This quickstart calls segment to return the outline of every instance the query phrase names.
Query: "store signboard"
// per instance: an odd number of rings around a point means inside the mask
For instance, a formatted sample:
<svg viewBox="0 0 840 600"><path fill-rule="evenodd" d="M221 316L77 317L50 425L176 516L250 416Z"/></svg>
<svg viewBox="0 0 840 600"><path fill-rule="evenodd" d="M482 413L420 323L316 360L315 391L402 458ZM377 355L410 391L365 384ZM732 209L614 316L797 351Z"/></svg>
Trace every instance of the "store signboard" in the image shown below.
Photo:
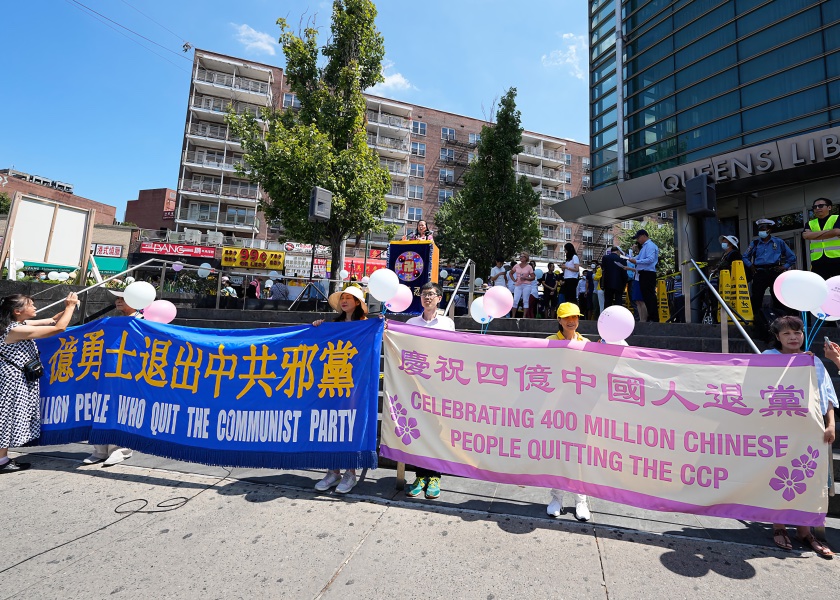
<svg viewBox="0 0 840 600"><path fill-rule="evenodd" d="M92 252L94 257L105 257L118 258L122 257L123 245L101 244L93 244Z"/></svg>
<svg viewBox="0 0 840 600"><path fill-rule="evenodd" d="M188 256L202 258L215 258L215 248L168 243L150 242L143 242L140 246L140 253L177 256Z"/></svg>
<svg viewBox="0 0 840 600"><path fill-rule="evenodd" d="M237 247L225 246L222 250L222 256L221 261L222 267L242 269L257 269L283 271L284 267L285 257L285 252L269 250L243 248Z"/></svg>

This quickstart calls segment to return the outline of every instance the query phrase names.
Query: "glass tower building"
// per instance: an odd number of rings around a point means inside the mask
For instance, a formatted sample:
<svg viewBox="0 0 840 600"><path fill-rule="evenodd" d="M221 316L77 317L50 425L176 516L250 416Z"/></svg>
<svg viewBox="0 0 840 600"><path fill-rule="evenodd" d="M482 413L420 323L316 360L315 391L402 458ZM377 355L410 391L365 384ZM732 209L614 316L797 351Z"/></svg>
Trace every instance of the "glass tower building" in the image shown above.
<svg viewBox="0 0 840 600"><path fill-rule="evenodd" d="M590 0L590 99L592 187L596 189L769 141L831 128L840 124L840 0Z"/></svg>

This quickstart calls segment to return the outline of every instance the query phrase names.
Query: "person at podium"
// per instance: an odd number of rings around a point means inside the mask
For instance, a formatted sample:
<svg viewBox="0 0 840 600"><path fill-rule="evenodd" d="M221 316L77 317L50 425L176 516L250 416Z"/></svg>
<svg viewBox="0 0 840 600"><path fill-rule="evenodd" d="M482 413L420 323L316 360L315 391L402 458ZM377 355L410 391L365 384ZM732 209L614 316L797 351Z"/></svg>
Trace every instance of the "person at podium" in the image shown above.
<svg viewBox="0 0 840 600"><path fill-rule="evenodd" d="M417 224L415 231L403 237L403 240L408 240L412 241L417 240L422 241L429 240L429 241L433 240L433 233L427 226L426 221L420 220Z"/></svg>

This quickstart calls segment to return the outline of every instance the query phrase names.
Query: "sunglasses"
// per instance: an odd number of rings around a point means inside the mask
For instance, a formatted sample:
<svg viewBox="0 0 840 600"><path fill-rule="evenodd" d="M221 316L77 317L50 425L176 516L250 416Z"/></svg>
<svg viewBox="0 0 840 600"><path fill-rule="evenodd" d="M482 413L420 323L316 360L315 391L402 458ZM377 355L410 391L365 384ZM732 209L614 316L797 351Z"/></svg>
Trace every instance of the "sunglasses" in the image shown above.
<svg viewBox="0 0 840 600"><path fill-rule="evenodd" d="M827 204L814 204L812 208L814 209L827 208L830 206Z"/></svg>

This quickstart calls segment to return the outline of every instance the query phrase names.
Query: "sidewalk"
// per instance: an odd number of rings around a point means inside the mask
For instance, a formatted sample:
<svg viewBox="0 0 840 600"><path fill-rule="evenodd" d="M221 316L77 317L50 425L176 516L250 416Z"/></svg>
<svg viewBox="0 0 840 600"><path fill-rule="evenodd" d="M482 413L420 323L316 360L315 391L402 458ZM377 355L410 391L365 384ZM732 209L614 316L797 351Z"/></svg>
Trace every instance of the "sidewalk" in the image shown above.
<svg viewBox="0 0 840 600"><path fill-rule="evenodd" d="M396 595L402 598L677 598L682 597L731 598L826 592L823 583L836 573L840 560L826 561L794 544L796 552L786 553L773 547L768 525L689 515L652 512L591 499L592 522L584 524L574 520L572 495L566 501L567 513L555 520L545 514L547 490L444 477L440 500L411 499L395 489L395 471L375 470L346 497L315 493L311 488L322 474L310 471L231 470L179 462L138 454L117 467L79 466L90 449L84 444L26 449L34 468L27 472L2 477L6 543L0 559L0 598L142 597L147 598L384 598ZM828 519L828 541L840 550L839 519Z"/></svg>

